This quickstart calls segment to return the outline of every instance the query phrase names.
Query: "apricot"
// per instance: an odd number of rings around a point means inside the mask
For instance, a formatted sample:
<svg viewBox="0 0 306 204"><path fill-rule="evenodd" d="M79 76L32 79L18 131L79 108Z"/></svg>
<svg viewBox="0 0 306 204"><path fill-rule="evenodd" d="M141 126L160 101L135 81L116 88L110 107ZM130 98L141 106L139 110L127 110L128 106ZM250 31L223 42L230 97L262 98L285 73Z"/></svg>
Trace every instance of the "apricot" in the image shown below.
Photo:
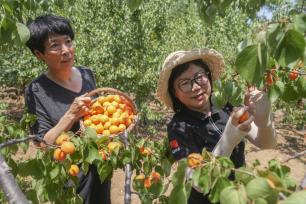
<svg viewBox="0 0 306 204"><path fill-rule="evenodd" d="M273 84L273 77L271 73L269 72L266 77L265 80L265 81L268 86L272 86Z"/></svg>
<svg viewBox="0 0 306 204"><path fill-rule="evenodd" d="M150 188L152 184L151 180L148 176L146 179L145 177L144 184L145 189L146 188Z"/></svg>
<svg viewBox="0 0 306 204"><path fill-rule="evenodd" d="M62 145L63 143L63 142L71 140L70 139L70 138L68 134L67 133L63 133L58 137L57 138L55 142L57 145Z"/></svg>
<svg viewBox="0 0 306 204"><path fill-rule="evenodd" d="M110 136L111 134L109 130L103 130L102 135L105 136Z"/></svg>
<svg viewBox="0 0 306 204"><path fill-rule="evenodd" d="M103 103L107 101L106 97L104 96L100 96L97 100L99 103L103 105Z"/></svg>
<svg viewBox="0 0 306 204"><path fill-rule="evenodd" d="M203 158L201 154L195 153L190 154L188 156L187 163L190 168L195 168L201 165L201 164L203 160Z"/></svg>
<svg viewBox="0 0 306 204"><path fill-rule="evenodd" d="M145 156L150 156L152 154L152 150L148 147L141 147L140 149L140 153Z"/></svg>
<svg viewBox="0 0 306 204"><path fill-rule="evenodd" d="M120 149L122 145L120 142L111 142L107 145L109 152L112 152L116 149Z"/></svg>
<svg viewBox="0 0 306 204"><path fill-rule="evenodd" d="M142 173L138 175L136 175L134 179L137 180L144 180L145 179L145 175Z"/></svg>
<svg viewBox="0 0 306 204"><path fill-rule="evenodd" d="M104 130L104 128L102 124L101 123L96 126L96 130L97 134L102 134Z"/></svg>
<svg viewBox="0 0 306 204"><path fill-rule="evenodd" d="M91 126L92 122L90 119L86 119L85 121L84 119L84 125L87 127Z"/></svg>
<svg viewBox="0 0 306 204"><path fill-rule="evenodd" d="M108 105L106 109L109 114L112 114L116 112L116 107L113 105L109 105L109 107Z"/></svg>
<svg viewBox="0 0 306 204"><path fill-rule="evenodd" d="M66 158L66 154L62 151L61 150L60 148L57 148L54 150L53 157L56 161L62 161Z"/></svg>
<svg viewBox="0 0 306 204"><path fill-rule="evenodd" d="M107 156L104 150L99 150L99 153L104 161L108 160L107 159Z"/></svg>
<svg viewBox="0 0 306 204"><path fill-rule="evenodd" d="M77 176L77 175L79 172L80 171L78 166L74 164L70 166L69 173L71 176Z"/></svg>
<svg viewBox="0 0 306 204"><path fill-rule="evenodd" d="M120 132L125 130L126 129L126 125L122 124L121 123L118 127Z"/></svg>
<svg viewBox="0 0 306 204"><path fill-rule="evenodd" d="M155 183L159 182L161 177L159 173L154 171L153 173L152 171L150 176L153 182L154 183Z"/></svg>
<svg viewBox="0 0 306 204"><path fill-rule="evenodd" d="M245 121L249 119L250 115L248 111L246 111L239 117L239 121L237 122L242 123Z"/></svg>
<svg viewBox="0 0 306 204"><path fill-rule="evenodd" d="M114 125L111 125L109 128L109 130L111 134L115 134L119 132L119 130L118 126Z"/></svg>
<svg viewBox="0 0 306 204"><path fill-rule="evenodd" d="M266 180L270 188L274 189L276 187L273 181L267 178L266 179Z"/></svg>
<svg viewBox="0 0 306 204"><path fill-rule="evenodd" d="M75 147L73 143L71 142L64 142L61 146L61 151L62 151L66 154L73 154L75 151Z"/></svg>
<svg viewBox="0 0 306 204"><path fill-rule="evenodd" d="M299 74L298 72L294 70L295 71L291 71L289 74L289 79L294 81L295 80L298 78Z"/></svg>

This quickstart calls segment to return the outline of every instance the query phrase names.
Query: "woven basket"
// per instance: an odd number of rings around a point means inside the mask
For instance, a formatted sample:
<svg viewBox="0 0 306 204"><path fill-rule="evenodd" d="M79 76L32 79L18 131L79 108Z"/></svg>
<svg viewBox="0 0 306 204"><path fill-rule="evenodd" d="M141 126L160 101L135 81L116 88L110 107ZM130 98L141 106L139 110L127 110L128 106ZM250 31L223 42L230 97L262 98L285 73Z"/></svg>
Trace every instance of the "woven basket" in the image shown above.
<svg viewBox="0 0 306 204"><path fill-rule="evenodd" d="M88 93L86 96L88 96L92 98L92 104L93 104L97 101L100 96L115 95L119 95L119 96L124 98L128 103L129 107L130 107L134 117L133 118L132 123L123 131L113 134L112 134L107 137L114 137L118 136L122 134L126 131L128 132L132 131L135 127L138 121L138 111L136 106L133 100L126 94L121 91L118 90L113 88L106 87L104 88L98 88ZM83 132L85 129L84 121L83 118L80 121L80 130ZM104 135L102 134L98 134L98 137L102 137Z"/></svg>

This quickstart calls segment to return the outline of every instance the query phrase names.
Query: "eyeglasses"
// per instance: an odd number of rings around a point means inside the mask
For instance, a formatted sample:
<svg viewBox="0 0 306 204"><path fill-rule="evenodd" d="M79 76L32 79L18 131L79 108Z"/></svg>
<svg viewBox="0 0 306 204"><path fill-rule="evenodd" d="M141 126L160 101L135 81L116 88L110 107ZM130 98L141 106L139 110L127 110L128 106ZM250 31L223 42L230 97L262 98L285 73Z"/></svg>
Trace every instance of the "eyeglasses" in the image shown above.
<svg viewBox="0 0 306 204"><path fill-rule="evenodd" d="M178 87L182 92L187 93L192 91L193 83L195 83L200 86L205 86L208 82L209 79L208 78L205 72L200 72L196 74L195 75L192 79L187 79L180 82L179 81Z"/></svg>
<svg viewBox="0 0 306 204"><path fill-rule="evenodd" d="M67 38L64 42L58 41L52 42L50 46L46 48L47 51L54 52L62 52L63 48L66 47L66 49L71 49L74 45L73 46L73 41L69 38L68 40Z"/></svg>

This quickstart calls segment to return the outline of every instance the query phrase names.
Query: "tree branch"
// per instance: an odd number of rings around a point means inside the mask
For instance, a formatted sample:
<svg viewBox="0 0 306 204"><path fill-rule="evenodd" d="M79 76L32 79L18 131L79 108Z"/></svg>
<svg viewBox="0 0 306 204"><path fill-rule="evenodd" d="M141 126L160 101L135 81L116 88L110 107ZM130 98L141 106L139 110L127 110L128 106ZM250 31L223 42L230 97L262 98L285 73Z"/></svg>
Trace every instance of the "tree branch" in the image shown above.
<svg viewBox="0 0 306 204"><path fill-rule="evenodd" d="M12 139L0 144L0 149L8 146L20 143L25 142L29 140L34 140L34 139L45 144L45 145L53 147L56 147L56 145L50 144L48 143L40 137L39 137L35 135L30 135L28 136L23 138L17 139Z"/></svg>
<svg viewBox="0 0 306 204"><path fill-rule="evenodd" d="M17 204L28 204L30 203L20 189L15 180L13 176L10 171L10 169L6 163L2 155L0 153L0 188L4 190L3 191L5 194L8 203Z"/></svg>
<svg viewBox="0 0 306 204"><path fill-rule="evenodd" d="M295 154L296 155L291 156L281 162L284 163L285 163L292 159L294 159L298 157L303 156L305 153L306 155L306 150L303 151Z"/></svg>

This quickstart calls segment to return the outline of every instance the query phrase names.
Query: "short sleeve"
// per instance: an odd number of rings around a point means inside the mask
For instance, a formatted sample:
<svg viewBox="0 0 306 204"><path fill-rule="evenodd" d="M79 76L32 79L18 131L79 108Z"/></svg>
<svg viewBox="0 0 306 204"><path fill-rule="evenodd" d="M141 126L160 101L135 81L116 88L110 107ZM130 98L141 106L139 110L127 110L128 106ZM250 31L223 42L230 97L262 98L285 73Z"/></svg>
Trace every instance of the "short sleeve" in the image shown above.
<svg viewBox="0 0 306 204"><path fill-rule="evenodd" d="M35 123L31 126L30 125L30 130L31 134L33 134L43 138L46 133L54 126L48 117L46 112L41 104L41 102L37 96L38 92L36 91L37 87L34 86L36 85L31 84L25 88L25 105L30 113L36 115L37 119Z"/></svg>

